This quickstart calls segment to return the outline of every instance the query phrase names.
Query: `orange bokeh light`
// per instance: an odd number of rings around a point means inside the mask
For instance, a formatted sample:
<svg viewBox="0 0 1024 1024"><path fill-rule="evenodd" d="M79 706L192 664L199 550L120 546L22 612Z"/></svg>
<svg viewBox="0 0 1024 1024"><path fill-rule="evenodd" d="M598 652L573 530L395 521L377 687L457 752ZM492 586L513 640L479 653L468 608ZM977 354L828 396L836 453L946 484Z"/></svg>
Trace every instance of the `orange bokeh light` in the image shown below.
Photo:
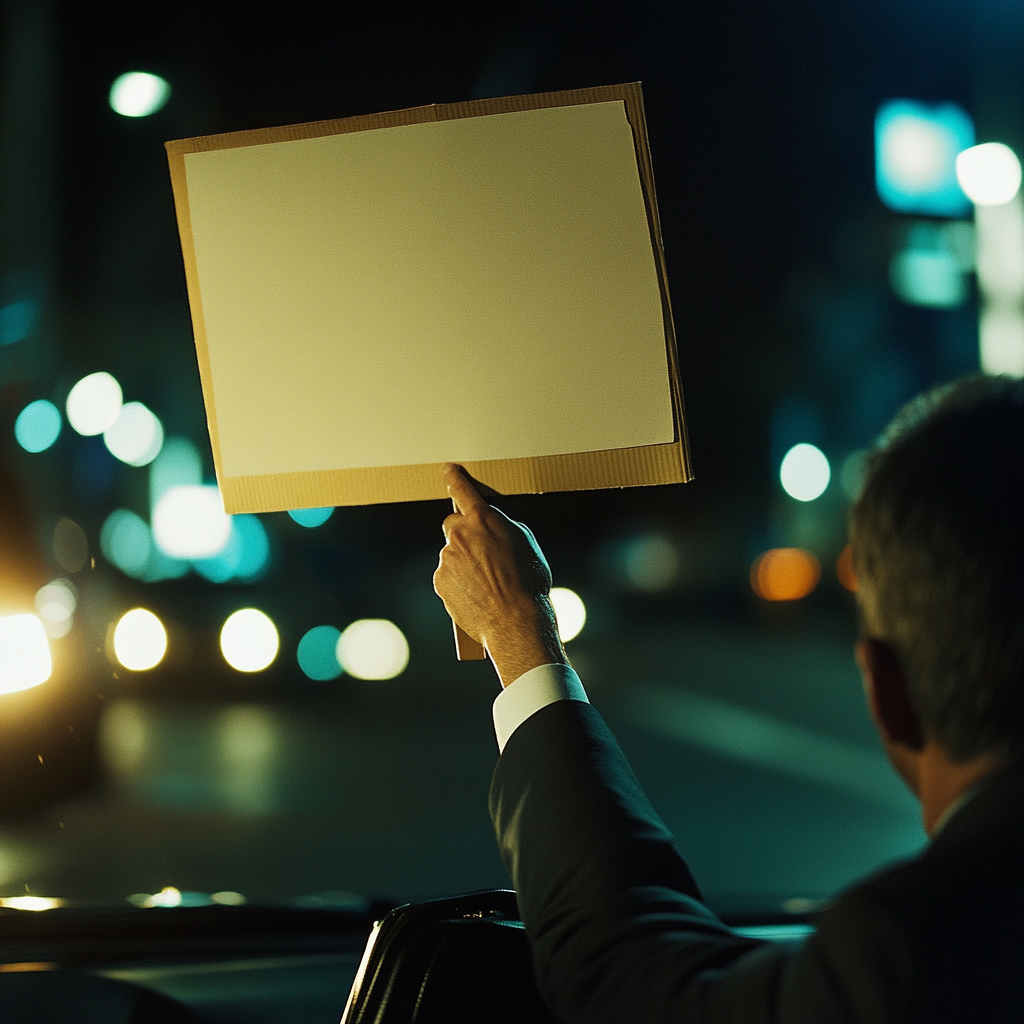
<svg viewBox="0 0 1024 1024"><path fill-rule="evenodd" d="M848 543L843 549L838 557L836 564L836 571L839 582L848 591L855 593L859 589L852 559L852 548Z"/></svg>
<svg viewBox="0 0 1024 1024"><path fill-rule="evenodd" d="M770 601L790 601L804 598L814 590L820 579L820 565L816 557L808 551L797 548L780 548L766 551L754 561L750 576L752 589L760 598Z"/></svg>

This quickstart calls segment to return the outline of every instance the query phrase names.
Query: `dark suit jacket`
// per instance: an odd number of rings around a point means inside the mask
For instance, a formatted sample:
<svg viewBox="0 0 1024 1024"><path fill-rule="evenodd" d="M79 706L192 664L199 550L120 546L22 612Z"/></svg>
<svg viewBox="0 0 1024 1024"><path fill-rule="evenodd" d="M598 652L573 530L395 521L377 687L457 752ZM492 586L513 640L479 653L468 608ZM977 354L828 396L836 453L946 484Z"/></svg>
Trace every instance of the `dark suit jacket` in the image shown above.
<svg viewBox="0 0 1024 1024"><path fill-rule="evenodd" d="M784 1022L879 1021L976 1021L988 1024L1024 1020L1024 776L1019 765L1001 773L951 818L932 844L917 858L884 871L849 889L816 919L816 933L803 944L782 945L749 940L732 933L702 902L698 887L599 714L589 704L565 700L546 706L521 725L509 740L494 772L489 803L503 858L513 878L542 993L564 1022L777 1021Z"/></svg>

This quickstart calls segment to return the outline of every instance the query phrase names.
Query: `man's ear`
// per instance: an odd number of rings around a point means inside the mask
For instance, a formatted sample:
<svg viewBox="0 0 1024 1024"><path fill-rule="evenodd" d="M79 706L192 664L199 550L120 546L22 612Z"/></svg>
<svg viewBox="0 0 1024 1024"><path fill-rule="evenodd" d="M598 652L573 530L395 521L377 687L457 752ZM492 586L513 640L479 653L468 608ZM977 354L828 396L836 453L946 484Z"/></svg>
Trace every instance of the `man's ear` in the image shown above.
<svg viewBox="0 0 1024 1024"><path fill-rule="evenodd" d="M872 637L861 637L855 648L856 659L861 672L871 715L884 741L918 752L924 748L927 740L911 699L908 681L898 654L888 642Z"/></svg>

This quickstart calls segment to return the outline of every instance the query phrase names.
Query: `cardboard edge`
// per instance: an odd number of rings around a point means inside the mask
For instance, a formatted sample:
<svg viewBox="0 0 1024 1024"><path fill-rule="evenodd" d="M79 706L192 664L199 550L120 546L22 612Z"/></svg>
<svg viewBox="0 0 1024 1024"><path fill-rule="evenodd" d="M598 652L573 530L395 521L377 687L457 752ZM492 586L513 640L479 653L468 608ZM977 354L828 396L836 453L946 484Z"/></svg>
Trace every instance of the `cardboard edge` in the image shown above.
<svg viewBox="0 0 1024 1024"><path fill-rule="evenodd" d="M678 345L671 303L666 263L653 172L653 167L646 127L641 83L633 83L623 87L628 92L624 99L627 117L633 134L639 175L641 181L662 301L662 309L670 383L676 427L676 440L680 448L686 483L693 479L692 463L679 364Z"/></svg>
<svg viewBox="0 0 1024 1024"><path fill-rule="evenodd" d="M394 111L269 128L255 129L168 141L164 144L168 154L178 155L323 137L353 132L494 114L625 99L636 94L638 83L625 84L427 105Z"/></svg>
<svg viewBox="0 0 1024 1024"><path fill-rule="evenodd" d="M441 480L442 463L424 464L222 478L219 482L226 512L230 514L249 511L256 506L265 511L285 511L292 508L376 504L449 498ZM502 495L631 487L687 482L689 478L679 441L664 444L561 455L461 463L470 475L490 492Z"/></svg>
<svg viewBox="0 0 1024 1024"><path fill-rule="evenodd" d="M218 480L221 475L221 457L210 360L204 321L199 278L194 247L188 196L186 171L183 152L172 151L168 143L168 160L183 259L201 386L208 425L215 470Z"/></svg>

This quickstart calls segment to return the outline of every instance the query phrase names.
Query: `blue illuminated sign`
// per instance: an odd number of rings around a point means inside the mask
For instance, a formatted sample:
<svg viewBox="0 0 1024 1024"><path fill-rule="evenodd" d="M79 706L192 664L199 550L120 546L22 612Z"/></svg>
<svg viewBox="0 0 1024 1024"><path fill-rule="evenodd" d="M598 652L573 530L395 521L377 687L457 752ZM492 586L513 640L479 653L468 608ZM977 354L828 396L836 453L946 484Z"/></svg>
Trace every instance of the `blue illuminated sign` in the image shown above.
<svg viewBox="0 0 1024 1024"><path fill-rule="evenodd" d="M881 200L892 209L899 212L951 217L963 216L971 210L971 203L958 184L955 165L957 154L975 144L974 126L970 117L962 108L951 103L930 106L912 100L895 100L884 103L878 110L875 121L876 165L876 187Z"/></svg>

